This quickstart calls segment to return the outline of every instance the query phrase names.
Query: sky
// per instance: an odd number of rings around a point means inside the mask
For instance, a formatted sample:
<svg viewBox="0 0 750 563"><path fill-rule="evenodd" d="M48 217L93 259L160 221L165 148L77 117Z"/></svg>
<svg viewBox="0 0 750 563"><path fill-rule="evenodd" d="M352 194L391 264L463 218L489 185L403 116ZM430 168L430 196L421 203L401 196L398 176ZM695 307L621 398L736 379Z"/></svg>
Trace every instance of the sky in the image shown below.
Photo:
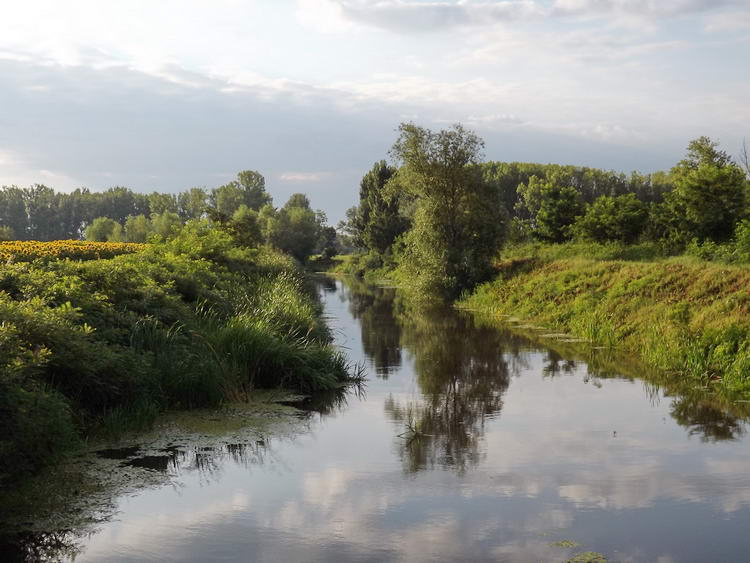
<svg viewBox="0 0 750 563"><path fill-rule="evenodd" d="M357 200L359 178L378 160L387 158L399 123L407 120L436 130L460 121L484 138L486 160L553 162L647 172L670 167L683 156L688 141L704 134L718 140L730 154L737 154L744 136L750 137L750 0L190 0L23 0L0 0L0 185L41 183L65 191L84 186L97 190L120 184L141 192L177 192L194 186L217 187L247 168L261 171L277 206L295 192L303 192L336 223Z"/></svg>

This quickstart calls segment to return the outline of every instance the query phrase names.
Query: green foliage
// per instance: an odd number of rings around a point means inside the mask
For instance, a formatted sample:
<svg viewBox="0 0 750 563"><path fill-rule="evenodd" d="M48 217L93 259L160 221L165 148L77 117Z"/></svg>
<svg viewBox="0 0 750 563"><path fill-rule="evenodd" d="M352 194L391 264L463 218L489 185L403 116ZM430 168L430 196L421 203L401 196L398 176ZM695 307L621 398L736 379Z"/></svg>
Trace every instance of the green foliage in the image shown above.
<svg viewBox="0 0 750 563"><path fill-rule="evenodd" d="M149 208L152 214L156 214L160 215L166 212L177 213L178 209L178 200L176 195L172 194L154 192L148 196Z"/></svg>
<svg viewBox="0 0 750 563"><path fill-rule="evenodd" d="M537 209L533 221L535 225L534 236L540 240L558 243L571 238L571 228L582 209L580 194L576 188L569 186L561 186L553 180L534 185L534 199L539 198L534 202ZM526 191L531 191L531 181L529 186ZM520 185L518 191L523 191Z"/></svg>
<svg viewBox="0 0 750 563"><path fill-rule="evenodd" d="M207 192L201 188L194 187L177 195L178 203L178 212L183 220L196 219L202 218L206 210L208 197Z"/></svg>
<svg viewBox="0 0 750 563"><path fill-rule="evenodd" d="M379 161L365 174L360 183L359 205L352 214L349 227L357 245L368 250L383 254L389 252L395 241L409 227L409 220L401 213L400 204L402 194L395 190L387 193L386 184L396 173L396 168L387 165L385 161Z"/></svg>
<svg viewBox="0 0 750 563"><path fill-rule="evenodd" d="M320 316L320 310L291 259L272 250L240 247L230 233L216 228L205 220L191 220L167 241L149 245L138 254L91 261L56 260L5 264L0 269L0 422L4 431L0 441L0 475L30 470L54 459L92 429L104 423L111 430L127 421L131 412L142 425L161 408L202 406L246 398L253 388L284 386L306 392L336 388L352 379L345 358L329 345L330 335Z"/></svg>
<svg viewBox="0 0 750 563"><path fill-rule="evenodd" d="M576 236L582 239L598 242L615 241L626 243L632 243L636 241L643 231L645 223L648 218L648 207L636 198L635 194L631 193L614 197L608 196L600 197L587 207L584 215L576 220L573 230Z"/></svg>
<svg viewBox="0 0 750 563"><path fill-rule="evenodd" d="M670 209L679 221L679 227L684 231L701 240L726 241L731 237L737 224L747 213L747 195L748 187L744 172L740 167L733 163L727 153L718 150L717 145L705 136L691 142L688 148L688 157L677 165L672 171L675 184L675 189L667 200L670 205Z"/></svg>
<svg viewBox="0 0 750 563"><path fill-rule="evenodd" d="M702 386L710 386L726 400L750 398L750 300L745 289L750 283L750 271L746 268L692 262L684 258L661 259L650 262L596 259L596 246L588 245L593 252L587 256L584 248L579 248L577 257L566 257L562 251L575 245L558 245L521 258L506 259L498 264L500 275L496 281L481 286L465 303L472 308L513 315L585 338L595 345L617 346L638 353L647 364Z"/></svg>
<svg viewBox="0 0 750 563"><path fill-rule="evenodd" d="M285 205L278 211L269 206L262 208L259 217L262 231L269 244L293 256L301 262L305 262L315 251L319 245L326 219L322 212L311 210L308 198L302 194L293 194Z"/></svg>
<svg viewBox="0 0 750 563"><path fill-rule="evenodd" d="M241 246L254 247L261 243L262 239L262 235L257 212L243 203L233 215L229 224L231 232L236 242Z"/></svg>
<svg viewBox="0 0 750 563"><path fill-rule="evenodd" d="M265 179L261 174L255 171L248 170L238 173L236 180L212 190L209 198L212 205L218 212L230 218L243 204L257 212L265 205L271 204L271 198L265 188Z"/></svg>
<svg viewBox="0 0 750 563"><path fill-rule="evenodd" d="M138 215L136 216L129 216L126 220L124 227L124 239L129 242L146 243L149 236L153 231L152 225L148 218L143 215Z"/></svg>
<svg viewBox="0 0 750 563"><path fill-rule="evenodd" d="M120 242L122 239L123 230L121 225L112 219L105 217L98 217L92 221L92 223L85 228L85 239L89 241L98 242Z"/></svg>
<svg viewBox="0 0 750 563"><path fill-rule="evenodd" d="M398 173L388 184L392 193L411 198L416 202L412 228L403 236L403 243L397 253L402 280L408 283L422 295L430 297L451 297L470 287L487 276L489 272L489 259L496 251L502 236L505 216L498 198L483 180L478 164L483 143L479 137L458 125L436 133L412 124L402 124L399 129L400 135L392 149L392 154L402 165Z"/></svg>
<svg viewBox="0 0 750 563"><path fill-rule="evenodd" d="M9 241L16 240L16 236L11 226L0 226L0 241Z"/></svg>
<svg viewBox="0 0 750 563"><path fill-rule="evenodd" d="M159 236L164 240L173 236L179 231L182 226L182 221L177 213L169 211L166 211L160 214L154 213L151 217L151 228L153 233Z"/></svg>

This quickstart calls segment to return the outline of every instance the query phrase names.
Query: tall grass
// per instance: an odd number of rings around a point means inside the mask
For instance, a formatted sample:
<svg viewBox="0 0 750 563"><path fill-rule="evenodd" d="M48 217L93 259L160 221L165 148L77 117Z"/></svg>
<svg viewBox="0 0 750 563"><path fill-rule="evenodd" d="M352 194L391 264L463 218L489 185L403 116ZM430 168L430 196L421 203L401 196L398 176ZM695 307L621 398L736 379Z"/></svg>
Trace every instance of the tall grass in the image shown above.
<svg viewBox="0 0 750 563"><path fill-rule="evenodd" d="M67 260L6 264L0 268L0 427L0 477L38 468L96 429L109 433L146 426L163 408L190 408L247 399L256 388L281 387L307 393L337 389L362 378L331 344L331 335L321 316L321 307L292 260L269 249L247 249L234 246L230 238L202 223L187 226L175 240L147 247L137 254L84 262Z"/></svg>
<svg viewBox="0 0 750 563"><path fill-rule="evenodd" d="M525 258L518 256L498 262L499 273L496 280L478 287L462 304L470 308L523 318L585 339L598 346L610 346L632 351L648 364L678 377L690 379L700 386L709 386L729 399L740 400L750 397L750 283L750 268L705 263L679 257L650 261L601 260L557 257L568 252L556 247Z"/></svg>

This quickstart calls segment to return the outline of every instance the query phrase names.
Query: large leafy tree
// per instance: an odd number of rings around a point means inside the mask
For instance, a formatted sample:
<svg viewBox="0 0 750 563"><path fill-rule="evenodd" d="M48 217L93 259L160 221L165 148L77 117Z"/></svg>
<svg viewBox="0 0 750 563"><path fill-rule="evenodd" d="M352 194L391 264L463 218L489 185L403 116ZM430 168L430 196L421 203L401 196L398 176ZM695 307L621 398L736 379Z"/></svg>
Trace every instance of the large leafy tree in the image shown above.
<svg viewBox="0 0 750 563"><path fill-rule="evenodd" d="M719 150L718 144L706 137L701 137L689 143L687 156L671 171L675 188L667 197L667 206L676 220L676 228L683 233L689 233L702 240L725 241L731 238L738 223L746 214L748 199L748 186L744 171L734 163L726 152Z"/></svg>
<svg viewBox="0 0 750 563"><path fill-rule="evenodd" d="M261 230L258 217L258 212L244 204L233 214L231 221L228 224L229 230L236 242L241 245L251 247L255 247L261 242L262 238Z"/></svg>
<svg viewBox="0 0 750 563"><path fill-rule="evenodd" d="M0 225L10 228L17 237L22 240L27 238L28 226L28 218L26 213L26 209L23 189L16 186L5 186L0 193Z"/></svg>
<svg viewBox="0 0 750 563"><path fill-rule="evenodd" d="M648 208L646 204L638 200L633 192L628 194L613 197L609 196L602 196L587 207L584 215L577 219L573 228L575 235L583 239L597 242L616 241L627 243L634 243L642 233L648 218Z"/></svg>
<svg viewBox="0 0 750 563"><path fill-rule="evenodd" d="M580 191L570 183L570 178L562 174L556 173L546 177L531 176L527 182L519 185L517 189L519 197L516 207L526 226L537 239L549 242L562 242L571 236L570 228L582 211L582 197Z"/></svg>
<svg viewBox="0 0 750 563"><path fill-rule="evenodd" d="M86 240L97 242L118 242L122 240L123 230L121 225L116 221L107 217L97 217L89 224L85 230L85 236Z"/></svg>
<svg viewBox="0 0 750 563"><path fill-rule="evenodd" d="M178 203L178 212L184 220L201 218L206 210L208 195L204 188L194 187L177 195Z"/></svg>
<svg viewBox="0 0 750 563"><path fill-rule="evenodd" d="M129 242L143 243L147 242L149 236L153 231L151 221L143 215L138 215L134 216L129 216L126 220L124 227L124 239Z"/></svg>
<svg viewBox="0 0 750 563"><path fill-rule="evenodd" d="M177 233L177 232L182 226L182 222L178 214L170 211L166 211L160 214L154 213L151 217L151 225L153 233L160 236L165 239L169 238Z"/></svg>
<svg viewBox="0 0 750 563"><path fill-rule="evenodd" d="M536 217L536 224L535 237L547 242L560 243L572 237L571 227L582 210L582 205L580 199L580 192L572 186L562 186L553 182L547 182L542 186L540 207Z"/></svg>
<svg viewBox="0 0 750 563"><path fill-rule="evenodd" d="M396 177L389 184L389 189L414 198L416 205L413 226L404 238L404 247L399 266L407 279L414 281L422 293L451 298L481 280L489 273L491 256L497 251L504 230L505 214L499 199L488 184L483 181L479 163L482 157L483 141L475 134L459 125L436 132L405 122L399 128L399 136L390 153L402 165Z"/></svg>
<svg viewBox="0 0 750 563"><path fill-rule="evenodd" d="M388 193L386 189L387 183L396 173L397 169L389 165L382 160L374 164L373 168L364 175L360 183L359 204L352 221L352 225L357 244L369 250L383 255L388 252L396 240L408 227L408 221L400 212L399 205L401 197L399 192Z"/></svg>
<svg viewBox="0 0 750 563"><path fill-rule="evenodd" d="M258 212L263 206L273 203L271 197L266 191L264 177L256 171L247 170L239 173L236 180L212 190L210 200L213 207L221 214L230 217L243 205Z"/></svg>
<svg viewBox="0 0 750 563"><path fill-rule="evenodd" d="M178 197L174 194L154 192L148 196L149 205L149 209L151 213L161 214L165 212L172 212L174 213L178 211Z"/></svg>
<svg viewBox="0 0 750 563"><path fill-rule="evenodd" d="M312 210L308 198L303 194L293 194L285 205L280 210L276 211L269 205L263 207L258 215L262 230L270 244L290 254L302 262L306 261L315 251L319 243L326 218L322 212Z"/></svg>

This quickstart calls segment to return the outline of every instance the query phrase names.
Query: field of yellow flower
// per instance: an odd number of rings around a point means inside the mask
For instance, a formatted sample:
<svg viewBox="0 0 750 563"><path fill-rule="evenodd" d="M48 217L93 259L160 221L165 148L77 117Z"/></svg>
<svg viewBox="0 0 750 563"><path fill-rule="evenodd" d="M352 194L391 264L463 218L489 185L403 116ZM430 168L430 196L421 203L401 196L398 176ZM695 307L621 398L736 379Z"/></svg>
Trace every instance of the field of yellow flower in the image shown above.
<svg viewBox="0 0 750 563"><path fill-rule="evenodd" d="M145 244L129 243L95 242L73 240L49 241L48 242L32 241L6 241L0 242L0 261L29 261L39 258L63 259L67 258L75 260L108 259L121 254L137 252L145 247Z"/></svg>

